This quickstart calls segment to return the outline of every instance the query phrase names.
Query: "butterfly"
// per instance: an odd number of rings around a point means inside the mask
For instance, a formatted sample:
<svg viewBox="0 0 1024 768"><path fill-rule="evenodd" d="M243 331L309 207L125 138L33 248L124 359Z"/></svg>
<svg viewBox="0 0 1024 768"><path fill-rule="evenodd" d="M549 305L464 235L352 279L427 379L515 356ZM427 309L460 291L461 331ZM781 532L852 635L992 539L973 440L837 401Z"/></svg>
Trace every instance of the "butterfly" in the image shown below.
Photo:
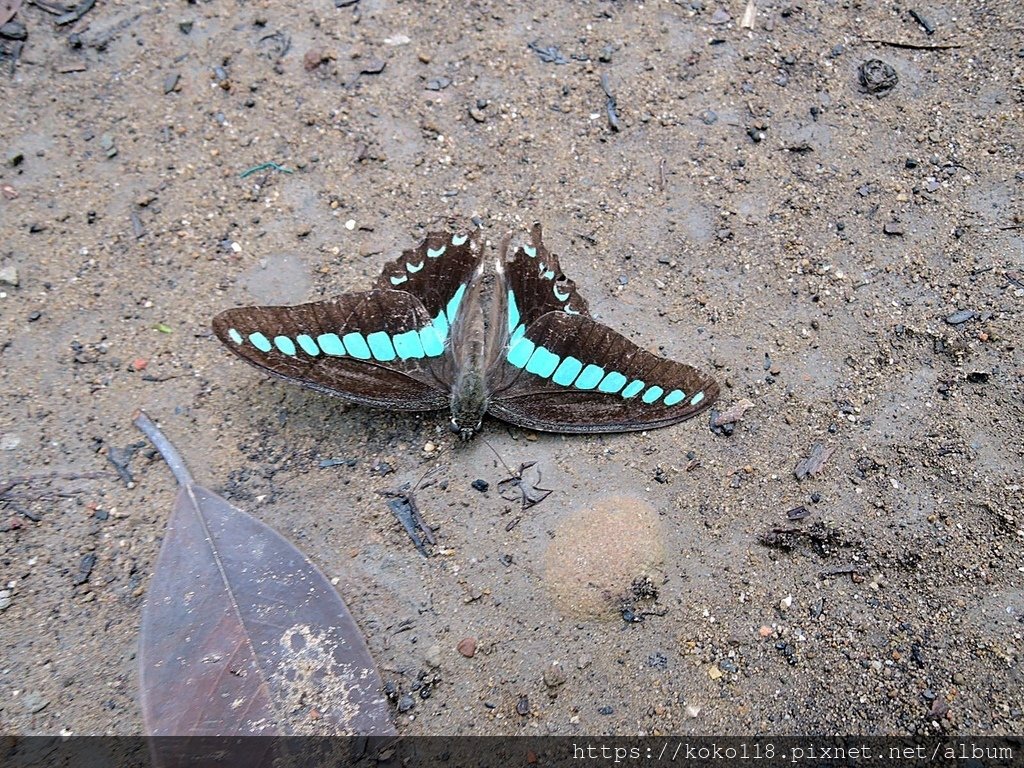
<svg viewBox="0 0 1024 768"><path fill-rule="evenodd" d="M720 392L714 378L696 368L654 355L591 317L586 301L563 273L558 258L543 245L541 226L535 223L529 238L514 246L506 238L497 257L486 258L478 234L430 233L420 245L387 264L371 291L345 293L326 300L292 306L256 306L228 309L213 318L215 335L241 359L273 375L355 403L397 411L450 410L450 429L466 441L480 430L484 413L521 427L547 432L586 433L635 431L667 426L691 418L710 406Z"/></svg>

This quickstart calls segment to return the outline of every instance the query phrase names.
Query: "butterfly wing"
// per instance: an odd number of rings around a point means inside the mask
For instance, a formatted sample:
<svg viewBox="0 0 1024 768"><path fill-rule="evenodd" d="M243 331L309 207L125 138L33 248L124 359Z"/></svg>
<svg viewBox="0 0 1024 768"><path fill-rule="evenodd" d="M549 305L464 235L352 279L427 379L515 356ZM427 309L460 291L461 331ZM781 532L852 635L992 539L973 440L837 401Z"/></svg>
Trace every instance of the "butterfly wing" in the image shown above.
<svg viewBox="0 0 1024 768"><path fill-rule="evenodd" d="M329 300L295 306L244 307L225 311L213 320L214 333L233 352L264 371L316 390L365 405L413 411L447 408L454 369L450 352L450 331L471 278L480 260L480 246L474 235L431 233L421 244L385 266L373 291L340 295Z"/></svg>
<svg viewBox="0 0 1024 768"><path fill-rule="evenodd" d="M478 267L481 257L479 242L475 231L467 234L430 233L417 248L405 251L399 258L387 264L383 269L375 287L379 290L404 291L415 296L432 319L441 316L453 321L474 271Z"/></svg>
<svg viewBox="0 0 1024 768"><path fill-rule="evenodd" d="M670 425L693 417L710 406L720 392L715 379L693 367L651 354L616 332L590 318L560 311L547 313L528 326L518 339L510 341L504 365L497 374L488 411L493 415L512 424L536 430L569 433L637 431Z"/></svg>
<svg viewBox="0 0 1024 768"><path fill-rule="evenodd" d="M533 228L530 242L521 244L516 247L511 258L505 265L505 280L508 291L508 332L513 339L528 327L549 312L562 312L572 315L589 316L587 302L577 291L574 283L562 273L557 256L549 251L542 241L541 225L537 222Z"/></svg>
<svg viewBox="0 0 1024 768"><path fill-rule="evenodd" d="M443 362L446 352L449 323L447 316L432 317L416 297L404 291L377 290L345 294L324 301L292 306L241 307L222 312L213 319L213 331L226 346L245 361L275 376L360 404L406 411L436 410L448 406L450 389Z"/></svg>

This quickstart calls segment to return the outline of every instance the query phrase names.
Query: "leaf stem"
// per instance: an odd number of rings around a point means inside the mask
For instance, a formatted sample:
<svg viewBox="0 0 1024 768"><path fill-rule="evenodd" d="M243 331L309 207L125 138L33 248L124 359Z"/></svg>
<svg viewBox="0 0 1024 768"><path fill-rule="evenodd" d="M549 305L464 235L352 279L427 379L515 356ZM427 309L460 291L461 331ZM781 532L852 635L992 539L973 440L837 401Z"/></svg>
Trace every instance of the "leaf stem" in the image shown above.
<svg viewBox="0 0 1024 768"><path fill-rule="evenodd" d="M138 410L133 419L133 423L153 444L161 455L181 486L188 487L194 485L194 480L183 459L175 447L144 411Z"/></svg>

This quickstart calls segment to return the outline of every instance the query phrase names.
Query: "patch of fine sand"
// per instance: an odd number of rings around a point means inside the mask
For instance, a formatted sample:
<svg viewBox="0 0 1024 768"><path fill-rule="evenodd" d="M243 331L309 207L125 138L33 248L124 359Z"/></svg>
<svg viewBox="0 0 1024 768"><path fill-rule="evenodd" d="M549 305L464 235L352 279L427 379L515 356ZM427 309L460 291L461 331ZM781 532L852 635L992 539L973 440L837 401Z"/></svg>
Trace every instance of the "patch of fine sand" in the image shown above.
<svg viewBox="0 0 1024 768"><path fill-rule="evenodd" d="M635 497L617 496L600 501L591 508L576 510L559 524L545 554L545 580L559 609L569 615L580 617L593 617L616 612L622 599L628 596L635 579L658 572L664 560L663 533L657 513L646 501Z"/></svg>

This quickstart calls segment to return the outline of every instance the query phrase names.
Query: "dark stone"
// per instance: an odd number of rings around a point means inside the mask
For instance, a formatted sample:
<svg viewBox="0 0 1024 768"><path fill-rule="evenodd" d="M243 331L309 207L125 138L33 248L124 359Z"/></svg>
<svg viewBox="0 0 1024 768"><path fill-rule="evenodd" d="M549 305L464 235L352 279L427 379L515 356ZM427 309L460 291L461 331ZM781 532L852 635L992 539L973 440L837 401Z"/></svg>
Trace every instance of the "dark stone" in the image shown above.
<svg viewBox="0 0 1024 768"><path fill-rule="evenodd" d="M73 584L77 586L88 582L90 575L97 561L97 556L93 553L89 553L81 557L78 573L73 580Z"/></svg>
<svg viewBox="0 0 1024 768"><path fill-rule="evenodd" d="M400 713L405 713L412 709L415 705L415 700L410 694L402 694L398 700L397 704L397 708Z"/></svg>
<svg viewBox="0 0 1024 768"><path fill-rule="evenodd" d="M27 39L27 30L24 24L17 21L10 21L0 26L0 36L12 40L22 41Z"/></svg>

